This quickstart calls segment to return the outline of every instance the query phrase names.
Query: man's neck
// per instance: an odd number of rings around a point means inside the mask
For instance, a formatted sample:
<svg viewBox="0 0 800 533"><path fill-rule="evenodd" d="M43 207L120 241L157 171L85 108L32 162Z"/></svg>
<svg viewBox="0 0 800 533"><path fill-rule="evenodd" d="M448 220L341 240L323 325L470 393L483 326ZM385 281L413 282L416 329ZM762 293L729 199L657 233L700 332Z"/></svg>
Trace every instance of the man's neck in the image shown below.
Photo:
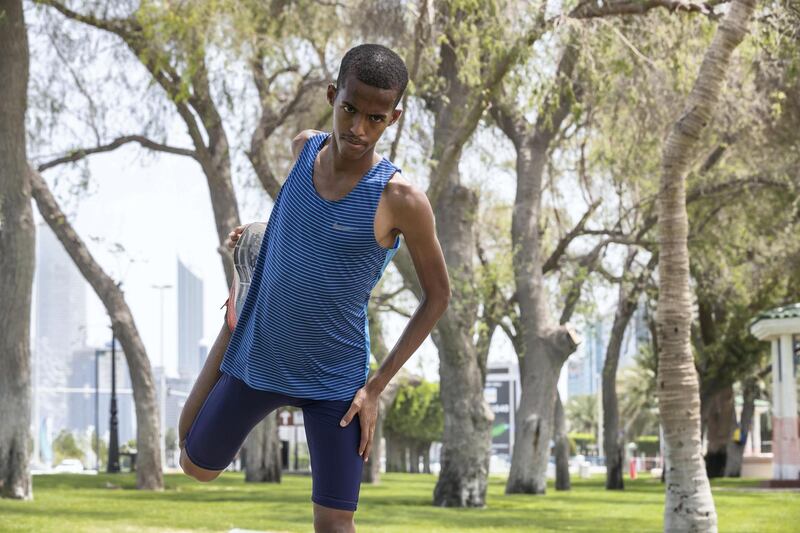
<svg viewBox="0 0 800 533"><path fill-rule="evenodd" d="M357 160L351 160L342 158L336 145L336 140L333 134L329 138L329 142L325 143L320 154L320 160L321 166L329 171L334 178L341 177L361 177L381 159L375 155L374 146L366 152Z"/></svg>

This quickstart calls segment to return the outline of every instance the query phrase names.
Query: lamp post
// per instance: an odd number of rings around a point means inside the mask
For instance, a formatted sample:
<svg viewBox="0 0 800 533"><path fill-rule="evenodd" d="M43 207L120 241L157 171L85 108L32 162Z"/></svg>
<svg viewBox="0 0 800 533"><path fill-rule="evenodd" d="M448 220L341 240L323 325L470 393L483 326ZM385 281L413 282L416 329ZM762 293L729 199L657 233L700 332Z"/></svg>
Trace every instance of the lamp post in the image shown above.
<svg viewBox="0 0 800 533"><path fill-rule="evenodd" d="M120 471L119 458L119 448L117 408L116 387L116 339L112 327L111 371L112 383L111 391L109 431L110 429L109 441L107 471L109 473L117 473Z"/></svg>
<svg viewBox="0 0 800 533"><path fill-rule="evenodd" d="M160 400L160 435L159 439L160 443L161 460L162 470L166 467L166 446L165 442L166 410L166 386L164 360L164 290L174 287L170 284L164 284L160 285L152 284L151 287L160 290L160 311L161 315L160 320L160 365L161 369L159 382Z"/></svg>
<svg viewBox="0 0 800 533"><path fill-rule="evenodd" d="M116 353L115 349L116 345L116 340L112 330L111 369L111 392L109 410L109 441L107 463L107 473L118 473L120 469L119 461L118 414L116 392ZM96 469L99 474L99 456L100 452L99 441L99 423L100 419L99 410L99 359L101 355L108 352L108 350L96 349L95 352L95 437L94 441L96 453Z"/></svg>

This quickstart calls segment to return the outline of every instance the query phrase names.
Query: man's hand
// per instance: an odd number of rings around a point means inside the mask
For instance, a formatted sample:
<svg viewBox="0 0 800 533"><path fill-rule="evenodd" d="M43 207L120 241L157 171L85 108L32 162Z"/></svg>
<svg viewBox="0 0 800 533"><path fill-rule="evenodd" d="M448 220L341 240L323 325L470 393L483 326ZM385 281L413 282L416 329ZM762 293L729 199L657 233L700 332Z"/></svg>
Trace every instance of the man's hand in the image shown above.
<svg viewBox="0 0 800 533"><path fill-rule="evenodd" d="M228 238L225 243L227 247L231 250L235 248L236 243L237 243L239 238L244 230L246 225L241 225L236 227L229 233Z"/></svg>
<svg viewBox="0 0 800 533"><path fill-rule="evenodd" d="M368 384L357 391L349 409L340 422L340 426L344 427L348 425L357 412L359 415L361 430L361 437L358 452L366 462L370 454L376 424L379 405L379 399L380 393L373 391Z"/></svg>

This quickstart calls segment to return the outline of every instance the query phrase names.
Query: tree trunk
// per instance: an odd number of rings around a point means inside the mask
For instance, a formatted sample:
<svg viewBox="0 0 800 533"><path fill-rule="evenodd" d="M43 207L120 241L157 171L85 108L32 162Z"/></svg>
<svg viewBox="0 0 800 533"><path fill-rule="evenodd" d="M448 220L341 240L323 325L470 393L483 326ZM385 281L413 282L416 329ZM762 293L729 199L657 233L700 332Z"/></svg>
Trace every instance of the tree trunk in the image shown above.
<svg viewBox="0 0 800 533"><path fill-rule="evenodd" d="M408 444L406 438L401 436L397 438L398 448L399 472L409 473L409 453Z"/></svg>
<svg viewBox="0 0 800 533"><path fill-rule="evenodd" d="M732 52L745 36L748 23L754 9L755 0L733 0L705 55L684 112L668 134L663 153L661 182L658 195L659 275L659 298L657 310L657 332L659 339L658 387L659 407L663 425L667 471L664 522L664 531L717 531L717 516L701 453L699 385L690 343L690 327L692 320L692 302L689 284L688 224L686 208L685 177L696 152L702 130L710 120L727 73Z"/></svg>
<svg viewBox="0 0 800 533"><path fill-rule="evenodd" d="M409 473L420 473L419 465L420 453L420 443L412 439L409 439L408 442L409 466Z"/></svg>
<svg viewBox="0 0 800 533"><path fill-rule="evenodd" d="M477 306L469 290L473 276L472 260L475 247L473 228L478 200L475 192L456 182L442 195L434 210L446 263L450 274L452 293L451 303L437 325L440 338L440 392L444 415L443 445L441 452L441 471L434 490L434 505L446 507L484 507L485 503L491 446L491 423L494 417L482 394L485 378L480 367L471 330L477 318Z"/></svg>
<svg viewBox="0 0 800 533"><path fill-rule="evenodd" d="M569 466L570 451L568 438L566 428L565 418L563 405L560 396L557 391L554 413L554 432L556 469L556 481L555 486L556 490L571 490Z"/></svg>
<svg viewBox="0 0 800 533"><path fill-rule="evenodd" d="M399 390L398 381L393 378L383 391L379 400L379 409L370 457L367 463L368 467L363 469L362 474L362 482L369 482L375 484L379 483L380 479L381 448L381 441L385 439L387 448L386 472L390 471L388 458L389 440L385 436L385 432L383 427L386 414L390 408Z"/></svg>
<svg viewBox="0 0 800 533"><path fill-rule="evenodd" d="M606 476L606 489L616 490L624 489L623 474L624 444L620 429L618 400L616 390L616 376L621 347L625 330L632 314L634 307L628 299L622 284L619 289L620 301L618 305L607 348L602 377L603 425L603 446L606 458L607 471Z"/></svg>
<svg viewBox="0 0 800 533"><path fill-rule="evenodd" d="M421 94L434 116L430 184L426 192L433 208L438 235L450 278L451 297L449 306L438 322L432 336L440 355L440 394L444 416L440 472L433 494L433 505L447 507L485 507L491 445L491 426L494 416L483 396L485 363L480 359L473 335L479 308L474 284L475 224L477 216L478 194L461 183L459 164L463 148L477 127L487 107L485 93L495 89L505 70L499 67L479 88L472 85L458 72L462 64L456 51L463 36L456 31L445 31L447 38L439 41L439 59L436 77L445 83L438 85L435 94ZM471 9L478 18L489 13L472 7L450 5L436 11L436 24L443 28L451 28ZM402 274L407 281L417 276L405 269Z"/></svg>
<svg viewBox="0 0 800 533"><path fill-rule="evenodd" d="M758 391L757 379L753 377L745 380L742 385L743 402L739 425L740 431L740 437L738 441L729 441L724 475L727 477L740 477L743 457L744 452L747 441L750 437L754 412L755 401Z"/></svg>
<svg viewBox="0 0 800 533"><path fill-rule="evenodd" d="M246 450L244 457L245 481L250 482L274 482L279 483L281 479L281 446L277 431L278 427L276 412L271 412L258 424L254 428L248 435L243 446Z"/></svg>
<svg viewBox="0 0 800 533"><path fill-rule="evenodd" d="M406 472L405 451L405 446L400 436L390 431L385 431L386 451L387 456L386 461L386 472Z"/></svg>
<svg viewBox="0 0 800 533"><path fill-rule="evenodd" d="M555 404L556 386L558 375L556 365L551 363L545 354L537 354L538 346L535 350L528 350L525 357L522 361L526 367L533 366L529 361L538 357L540 362L537 366L538 373L531 375L530 370L525 372L527 384L522 388L520 405L516 413L516 431L513 449L511 470L506 485L506 494L517 493L544 494L546 490L546 479L548 459L550 455L550 438L552 434L553 408ZM549 405L549 409L542 407Z"/></svg>
<svg viewBox="0 0 800 533"><path fill-rule="evenodd" d="M31 190L27 175L27 162L25 124L29 70L29 51L22 2L15 0L0 0L0 295L0 319L3 329L0 339L0 459L0 497L29 500L33 498L28 449L31 406L30 330L31 298L35 260L35 233L31 203Z"/></svg>
<svg viewBox="0 0 800 533"><path fill-rule="evenodd" d="M728 384L716 390L707 400L705 405L701 405L705 414L705 424L707 440L707 450L705 458L706 471L709 478L723 477L725 471L727 456L728 446L732 439L735 428L736 420L733 385Z"/></svg>
<svg viewBox="0 0 800 533"><path fill-rule="evenodd" d="M385 416L383 409L379 407L373 438L372 447L367 461L362 471L362 483L378 484L380 482L381 448L381 444L384 437L383 424Z"/></svg>
<svg viewBox="0 0 800 533"><path fill-rule="evenodd" d="M370 455L362 471L362 483L378 484L380 480L381 448L381 443L384 435L383 424L387 410L393 402L397 390L396 386L387 385L379 400L379 407ZM368 313L370 344L370 349L379 367L389 353L383 336L381 316L371 298L368 307ZM384 277L375 289L380 291ZM368 378L369 380L375 372L371 369Z"/></svg>
<svg viewBox="0 0 800 533"><path fill-rule="evenodd" d="M440 394L444 416L443 443L441 453L441 469L433 495L433 505L447 507L484 507L485 503L491 444L491 423L494 417L482 394L485 380L471 331L478 318L478 304L473 290L475 238L474 226L477 213L478 199L476 192L461 184L458 166L462 145L453 145L453 140L463 135L464 105L468 105L471 90L458 80L454 62L454 51L444 42L441 47L442 60L441 67L450 84L450 104L438 109L433 134L434 139L433 160L440 161L431 180L432 200L437 229L451 282L451 303L437 324L435 340L439 349L440 361Z"/></svg>
<svg viewBox="0 0 800 533"><path fill-rule="evenodd" d="M579 90L573 91L572 75L578 56L578 46L566 46L558 67L558 81L542 109L553 110L541 113L532 127L513 103L496 100L491 108L495 120L514 145L517 155L516 167L517 187L512 218L512 248L521 251L512 256L517 299L519 306L521 352L519 356L522 389L520 403L515 418L517 422L511 469L506 486L506 493L544 494L546 487L546 477L557 381L561 368L568 357L576 349L579 339L569 325L556 323L551 316L544 280L539 218L541 213L542 181L548 150L572 105L572 94L579 95Z"/></svg>
<svg viewBox="0 0 800 533"><path fill-rule="evenodd" d="M43 178L32 168L28 173L38 209L71 258L102 302L111 319L113 332L123 348L130 374L136 414L137 436L137 456L136 465L137 489L163 490L162 470L159 443L159 413L156 398L155 383L153 378L149 359L130 310L125 300L123 292L94 259L61 210Z"/></svg>
<svg viewBox="0 0 800 533"><path fill-rule="evenodd" d="M430 473L429 462L429 451L431 443L426 441L424 442L416 442L414 445L414 454L417 465L416 473ZM423 469L419 467L420 459L423 464Z"/></svg>
<svg viewBox="0 0 800 533"><path fill-rule="evenodd" d="M618 400L616 390L616 381L618 364L625 331L633 314L642 286L643 279L650 273L649 268L645 270L636 283L631 288L624 280L620 283L618 291L618 304L608 343L602 375L603 447L605 453L607 470L606 479L606 489L624 489L623 475L624 465L624 432L620 428ZM627 253L623 275L629 272L636 255L636 251L632 246Z"/></svg>
<svg viewBox="0 0 800 533"><path fill-rule="evenodd" d="M625 452L624 447L625 429L620 425L618 399L616 391L616 381L618 365L624 333L636 308L638 299L658 261L658 254L653 252L648 263L632 284L624 281L620 284L619 291L618 305L607 348L602 377L603 446L606 458L607 473L606 478L606 488L610 490L624 489L623 474L625 466ZM625 262L624 273L629 273L637 252L631 247Z"/></svg>

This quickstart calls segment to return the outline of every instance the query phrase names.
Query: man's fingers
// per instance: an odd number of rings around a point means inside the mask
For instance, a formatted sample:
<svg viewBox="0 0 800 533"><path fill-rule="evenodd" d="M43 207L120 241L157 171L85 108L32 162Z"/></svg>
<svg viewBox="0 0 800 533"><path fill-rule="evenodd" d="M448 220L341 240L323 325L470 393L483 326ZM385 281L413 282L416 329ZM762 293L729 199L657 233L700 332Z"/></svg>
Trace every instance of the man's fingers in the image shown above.
<svg viewBox="0 0 800 533"><path fill-rule="evenodd" d="M364 427L364 425L362 425L361 437L358 451L359 455L363 457L365 450L366 450L371 439L371 433L368 427Z"/></svg>
<svg viewBox="0 0 800 533"><path fill-rule="evenodd" d="M244 228L244 226L237 226L228 234L228 238L226 244L229 249L234 249L239 239Z"/></svg>
<svg viewBox="0 0 800 533"><path fill-rule="evenodd" d="M360 406L354 402L349 409L340 422L340 426L344 427L348 425L352 419L354 415L359 411Z"/></svg>
<svg viewBox="0 0 800 533"><path fill-rule="evenodd" d="M368 458L370 454L372 446L372 434L371 434L369 442L368 442L365 450L363 455L364 461L368 461ZM374 432L374 427L373 430Z"/></svg>

